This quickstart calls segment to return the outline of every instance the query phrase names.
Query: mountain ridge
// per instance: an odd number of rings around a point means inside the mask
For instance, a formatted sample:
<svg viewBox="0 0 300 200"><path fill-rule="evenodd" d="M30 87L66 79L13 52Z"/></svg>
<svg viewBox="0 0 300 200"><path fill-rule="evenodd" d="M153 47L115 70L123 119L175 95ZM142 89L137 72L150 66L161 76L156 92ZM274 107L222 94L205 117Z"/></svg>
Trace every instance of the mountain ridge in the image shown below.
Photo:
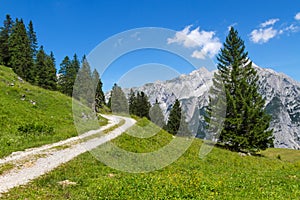
<svg viewBox="0 0 300 200"><path fill-rule="evenodd" d="M272 120L270 126L274 131L273 135L275 136L274 145L277 148L283 148L300 149L300 83L283 73L272 70L274 69L262 68L254 64L253 65L257 71L260 78L258 83L259 87L259 91L266 100L266 109L269 114L272 115ZM213 75L215 71L208 71L206 68L202 67L188 74L184 74L170 80L164 81L157 81L153 83L148 83L142 86L131 88L135 91L144 91L147 95L151 104L154 104L156 99L159 101L166 120L167 118L171 107L176 98L179 99L185 112L187 121L188 121L193 132L197 132L198 136L203 137L204 125L204 120L203 113L204 109L208 104L208 91L212 83ZM130 89L124 89L125 94L129 94Z"/></svg>

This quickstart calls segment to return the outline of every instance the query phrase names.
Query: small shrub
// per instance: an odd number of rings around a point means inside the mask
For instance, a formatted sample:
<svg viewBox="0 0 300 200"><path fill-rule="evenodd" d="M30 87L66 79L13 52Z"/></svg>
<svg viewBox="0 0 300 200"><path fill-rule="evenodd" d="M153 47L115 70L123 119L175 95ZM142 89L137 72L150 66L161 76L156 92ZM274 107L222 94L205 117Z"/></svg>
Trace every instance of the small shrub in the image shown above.
<svg viewBox="0 0 300 200"><path fill-rule="evenodd" d="M54 128L51 126L45 124L33 123L26 123L28 124L20 125L17 130L20 134L28 136L48 135L53 134L54 132Z"/></svg>

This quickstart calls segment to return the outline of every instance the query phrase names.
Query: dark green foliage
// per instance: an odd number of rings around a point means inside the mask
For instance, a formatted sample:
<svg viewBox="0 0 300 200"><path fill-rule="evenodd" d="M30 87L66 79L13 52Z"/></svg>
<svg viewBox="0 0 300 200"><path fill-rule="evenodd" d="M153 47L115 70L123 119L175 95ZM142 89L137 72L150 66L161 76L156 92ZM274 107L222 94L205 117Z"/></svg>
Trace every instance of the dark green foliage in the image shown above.
<svg viewBox="0 0 300 200"><path fill-rule="evenodd" d="M129 113L131 114L135 114L136 112L136 96L135 92L131 89L129 95Z"/></svg>
<svg viewBox="0 0 300 200"><path fill-rule="evenodd" d="M78 72L80 67L80 63L78 59L76 53L73 58L73 60L70 60L68 56L66 56L60 65L59 76L58 82L59 88L60 91L65 94L69 96L72 96L73 92L73 88L76 78Z"/></svg>
<svg viewBox="0 0 300 200"><path fill-rule="evenodd" d="M145 117L149 119L150 119L149 115L149 111L151 107L151 105L146 94L143 92L137 92L136 100L135 111L137 112L134 114L140 117Z"/></svg>
<svg viewBox="0 0 300 200"><path fill-rule="evenodd" d="M56 90L56 72L55 61L52 51L50 56L47 55L42 48L37 52L37 38L36 33L34 30L32 21L30 21L28 27L27 31L22 19L20 20L16 19L16 22L14 23L8 14L4 22L4 26L1 30L0 35L0 64L2 64L10 67L21 77L32 84L40 86L47 89Z"/></svg>
<svg viewBox="0 0 300 200"><path fill-rule="evenodd" d="M44 83L46 77L46 73L42 70L45 70L46 66L45 67L46 53L44 51L43 46L41 46L36 56L35 68L33 76L35 77L35 80L33 81L35 84L40 86L44 88L43 86L45 86Z"/></svg>
<svg viewBox="0 0 300 200"><path fill-rule="evenodd" d="M178 99L176 99L174 105L173 105L169 115L168 120L166 127L166 130L170 133L174 135L176 135L178 132L180 126L181 118L181 110L180 103Z"/></svg>
<svg viewBox="0 0 300 200"><path fill-rule="evenodd" d="M51 52L50 55L47 55L45 63L47 68L47 75L48 73L47 80L47 85L46 89L55 90L57 89L57 84L56 67L55 60L53 52Z"/></svg>
<svg viewBox="0 0 300 200"><path fill-rule="evenodd" d="M13 21L10 16L11 15L6 15L6 18L4 22L4 27L1 27L0 32L0 64L8 66L9 61L10 57L9 50L9 38L11 34L13 25Z"/></svg>
<svg viewBox="0 0 300 200"><path fill-rule="evenodd" d="M53 53L49 56L44 52L43 47L44 46L41 46L38 52L36 57L36 61L35 68L36 70L34 74L35 80L34 82L39 86L43 88L48 89L55 90L56 88L56 74L55 61Z"/></svg>
<svg viewBox="0 0 300 200"><path fill-rule="evenodd" d="M95 96L94 83L92 78L91 69L89 64L85 56L84 55L82 62L82 66L79 70L77 76L77 77L73 90L73 97L80 101L84 104L91 108L92 108L94 104ZM74 59L73 63L71 63L73 70L75 70L74 65Z"/></svg>
<svg viewBox="0 0 300 200"><path fill-rule="evenodd" d="M68 69L70 68L71 62L68 56L66 56L63 60L61 64L60 65L59 73L58 78L58 83L59 91L69 96L71 96L72 95L73 87L69 88L68 86L71 86L68 83L68 78L67 78L69 74L68 73Z"/></svg>
<svg viewBox="0 0 300 200"><path fill-rule="evenodd" d="M110 96L107 103L107 107L111 110L111 96Z"/></svg>
<svg viewBox="0 0 300 200"><path fill-rule="evenodd" d="M157 125L158 126L162 128L166 126L165 125L164 116L157 100L157 98L155 103L151 108L149 114L151 121Z"/></svg>
<svg viewBox="0 0 300 200"><path fill-rule="evenodd" d="M110 104L111 104L110 108L113 113L123 113L128 114L129 110L127 99L124 93L121 88L116 84L114 84L113 88L112 88Z"/></svg>
<svg viewBox="0 0 300 200"><path fill-rule="evenodd" d="M38 45L36 33L34 30L32 21L30 20L28 27L28 29L27 33L30 43L30 45L32 53L34 60L36 57L36 56L38 49Z"/></svg>
<svg viewBox="0 0 300 200"><path fill-rule="evenodd" d="M140 117L145 117L149 119L150 119L149 112L151 105L146 94L143 92L137 92L137 94L131 90L129 96L129 113Z"/></svg>
<svg viewBox="0 0 300 200"><path fill-rule="evenodd" d="M45 124L33 123L26 123L28 124L20 125L17 130L21 135L30 136L45 135L45 134L49 135L50 134L54 134L54 128L51 126Z"/></svg>
<svg viewBox="0 0 300 200"><path fill-rule="evenodd" d="M98 112L101 107L102 109L105 104L105 97L102 88L103 85L101 80L99 74L95 68L92 75L93 83L94 88L95 86L95 111Z"/></svg>
<svg viewBox="0 0 300 200"><path fill-rule="evenodd" d="M13 68L14 71L20 76L31 83L33 83L35 80L33 73L33 65L32 50L30 46L30 42L22 19L19 21L17 18L15 23L12 29L12 32L9 38L9 54L10 58L8 64L8 65Z"/></svg>
<svg viewBox="0 0 300 200"><path fill-rule="evenodd" d="M273 140L272 135L272 131L268 130L271 117L265 113L264 108L265 101L258 92L258 85L257 87L258 76L256 70L252 67L252 63L248 58L248 53L246 52L244 43L238 35L237 31L231 28L220 54L218 56L218 72L214 75L213 86L211 89L210 105L207 110L209 115L208 120L211 116L214 109L217 113L224 105L224 99L218 100L218 95L222 89L221 88L223 84L227 102L227 109L223 129L220 134L219 141L229 148L236 151L257 151L265 149L273 144ZM213 121L208 121L209 123L213 123Z"/></svg>

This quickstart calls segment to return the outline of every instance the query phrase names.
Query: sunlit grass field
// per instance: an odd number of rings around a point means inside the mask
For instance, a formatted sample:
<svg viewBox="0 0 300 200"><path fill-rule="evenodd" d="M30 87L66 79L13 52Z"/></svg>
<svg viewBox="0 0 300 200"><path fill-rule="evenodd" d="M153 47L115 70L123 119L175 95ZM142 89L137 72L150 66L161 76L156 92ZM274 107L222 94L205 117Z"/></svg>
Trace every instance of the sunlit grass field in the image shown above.
<svg viewBox="0 0 300 200"><path fill-rule="evenodd" d="M129 173L116 170L105 165L99 161L89 152L83 154L27 185L12 189L9 193L1 197L5 199L252 199L299 199L300 193L300 151L283 149L272 149L262 152L260 156L246 156L242 157L237 153L215 147L203 160L199 158L199 150L202 144L201 139L195 139L189 149L174 163L162 169L146 173ZM139 119L136 125L122 135L113 141L113 143L123 149L134 152L149 152L154 151L169 143L173 137L168 133L163 131L145 119ZM151 135L153 130L153 136L146 138L139 138L131 136L134 134L141 134L141 130L146 134ZM76 184L62 185L58 182L68 180ZM141 127L147 127L142 130Z"/></svg>
<svg viewBox="0 0 300 200"><path fill-rule="evenodd" d="M46 90L32 85L19 79L17 75L9 68L0 65L0 157L6 156L15 151L23 150L27 148L39 146L45 144L56 142L70 137L78 135L74 122L72 106L72 99L64 95L59 92ZM80 113L83 112L88 113L87 108L75 102L75 107ZM91 123L86 129L83 125L80 131L83 132L89 130L87 129L100 128ZM107 123L106 119L101 118L101 124L103 125Z"/></svg>

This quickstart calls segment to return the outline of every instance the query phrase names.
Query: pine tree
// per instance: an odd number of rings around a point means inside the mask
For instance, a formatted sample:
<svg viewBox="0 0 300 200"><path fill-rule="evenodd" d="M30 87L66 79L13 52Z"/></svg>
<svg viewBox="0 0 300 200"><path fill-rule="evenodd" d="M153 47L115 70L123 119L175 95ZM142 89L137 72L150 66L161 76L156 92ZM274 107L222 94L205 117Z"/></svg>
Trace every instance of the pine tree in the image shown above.
<svg viewBox="0 0 300 200"><path fill-rule="evenodd" d="M42 45L38 51L36 58L35 67L35 78L34 83L35 83L39 86L45 88L46 86L46 69L47 71L45 64L46 56L46 52L45 54L44 50Z"/></svg>
<svg viewBox="0 0 300 200"><path fill-rule="evenodd" d="M73 97L79 100L86 105L91 108L94 106L95 97L94 83L92 78L91 69L89 64L85 56L84 56L82 60L82 66L79 70L75 84L73 88Z"/></svg>
<svg viewBox="0 0 300 200"><path fill-rule="evenodd" d="M129 105L129 114L131 114L135 115L136 113L136 95L134 91L132 90L134 89L131 89L129 95L129 103L128 101Z"/></svg>
<svg viewBox="0 0 300 200"><path fill-rule="evenodd" d="M145 117L149 119L150 119L149 115L149 111L151 107L151 105L146 94L142 91L143 92L137 92L137 94L135 104L135 110L134 114L140 117Z"/></svg>
<svg viewBox="0 0 300 200"><path fill-rule="evenodd" d="M59 91L63 93L64 94L71 96L72 95L73 87L72 87L70 91L70 89L67 78L68 76L68 69L70 68L71 62L68 56L66 56L63 60L60 66L58 77L58 87Z"/></svg>
<svg viewBox="0 0 300 200"><path fill-rule="evenodd" d="M34 68L33 64L32 51L30 46L30 42L26 32L26 30L22 19L19 21L17 18L15 23L12 29L12 32L9 38L9 54L10 58L8 64L11 68L12 67L15 72L16 73L27 81L33 83L35 78L33 75L33 68Z"/></svg>
<svg viewBox="0 0 300 200"><path fill-rule="evenodd" d="M174 104L171 109L168 119L167 125L166 126L166 130L170 133L174 135L176 135L177 134L180 127L181 117L181 110L180 103L178 99L176 99Z"/></svg>
<svg viewBox="0 0 300 200"><path fill-rule="evenodd" d="M232 27L217 59L218 59L218 72L215 73L213 81L212 94L210 98L210 104L207 110L208 115L207 119L211 118L212 110L219 112L224 104L224 100L219 101L217 99L223 83L227 106L224 125L219 138L219 141L229 148L236 151L240 151L244 150L249 151L258 151L266 148L272 145L272 131L268 129L271 118L265 113L264 108L265 101L258 92L258 85L257 87L258 76L256 70L252 67L252 63L248 58L248 54L245 50L245 46L243 40L238 36L238 32ZM208 123L214 123L211 119ZM212 127L218 127L215 123Z"/></svg>
<svg viewBox="0 0 300 200"><path fill-rule="evenodd" d="M111 110L111 94L106 105L107 105L107 107ZM112 94L112 93L111 93Z"/></svg>
<svg viewBox="0 0 300 200"><path fill-rule="evenodd" d="M77 54L74 54L73 59L71 62L71 68L67 71L69 71L70 75L73 79L73 83L75 82L76 76L79 71L80 67L80 62L77 56ZM82 60L86 60L86 59L85 55L84 55Z"/></svg>
<svg viewBox="0 0 300 200"><path fill-rule="evenodd" d="M0 32L0 64L3 65L9 66L9 61L10 57L9 50L9 38L12 32L12 30L14 23L10 16L11 15L6 15L6 18L4 22L4 27L1 27Z"/></svg>
<svg viewBox="0 0 300 200"><path fill-rule="evenodd" d="M113 113L123 113L128 114L128 110L129 111L127 99L124 93L121 88L121 87L116 84L114 84L113 88L112 88L110 104L112 105L110 106Z"/></svg>
<svg viewBox="0 0 300 200"><path fill-rule="evenodd" d="M80 63L78 59L76 54L74 54L73 59L74 60L70 60L70 59L67 55L64 59L60 65L59 75L58 82L59 90L63 93L69 96L72 96L73 94L73 89L77 75L78 72L80 68Z"/></svg>
<svg viewBox="0 0 300 200"><path fill-rule="evenodd" d="M32 55L35 60L36 56L38 49L38 45L36 33L34 30L32 21L30 20L28 27L28 29L27 34L30 42L30 46L32 53Z"/></svg>
<svg viewBox="0 0 300 200"><path fill-rule="evenodd" d="M57 84L56 67L55 60L53 52L51 52L49 56L48 54L46 57L45 64L47 68L47 89L54 90L58 89L57 88Z"/></svg>
<svg viewBox="0 0 300 200"><path fill-rule="evenodd" d="M41 46L36 56L36 60L35 69L37 70L36 72L36 76L35 83L39 86L44 88L47 89L55 90L56 88L56 73L55 62L53 54L53 52L50 56L46 54L43 48L43 46Z"/></svg>
<svg viewBox="0 0 300 200"><path fill-rule="evenodd" d="M151 108L149 112L149 115L152 122L154 123L158 126L162 128L166 126L165 125L164 116L162 111L159 105L159 103L157 99L156 100L155 104L151 107Z"/></svg>
<svg viewBox="0 0 300 200"><path fill-rule="evenodd" d="M93 83L94 88L95 86L95 111L98 112L101 107L102 109L104 104L105 106L105 97L102 88L102 82L100 78L99 74L95 68L92 75Z"/></svg>

